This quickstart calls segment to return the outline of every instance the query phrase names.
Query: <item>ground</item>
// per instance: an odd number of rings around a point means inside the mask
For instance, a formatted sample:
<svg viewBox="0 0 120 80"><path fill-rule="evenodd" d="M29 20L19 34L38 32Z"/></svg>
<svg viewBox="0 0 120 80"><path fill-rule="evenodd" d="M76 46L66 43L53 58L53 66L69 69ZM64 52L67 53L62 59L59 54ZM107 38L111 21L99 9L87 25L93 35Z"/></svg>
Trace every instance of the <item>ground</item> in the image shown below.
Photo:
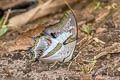
<svg viewBox="0 0 120 80"><path fill-rule="evenodd" d="M49 68L53 65L51 64L47 64L40 62L42 61L34 62L32 58L32 54L27 51L23 50L10 52L6 52L3 48L0 47L0 55L1 53L0 60L0 79L3 80L120 80L120 15L119 0L100 0L98 1L92 1L87 3L81 2L72 5L72 9L73 9L77 19L78 27L78 38L76 48L74 52L73 60L67 63L60 63L56 64L53 68ZM56 23L62 17L64 13L67 9L62 10L57 13L54 13L45 17L44 18L42 25L48 25L46 26ZM6 34L0 37L0 43L1 45L11 40L11 41L15 39L18 35L21 35L21 32L17 30L8 30ZM92 32L91 31L91 36L87 36L87 34L83 32L83 27L85 27L87 23L89 26ZM37 20L26 25L22 26L22 28L30 28L27 26L32 26L35 24L39 24L41 18ZM98 5L100 1L100 6L97 7L97 3ZM21 31L23 30L25 29L21 29Z"/></svg>

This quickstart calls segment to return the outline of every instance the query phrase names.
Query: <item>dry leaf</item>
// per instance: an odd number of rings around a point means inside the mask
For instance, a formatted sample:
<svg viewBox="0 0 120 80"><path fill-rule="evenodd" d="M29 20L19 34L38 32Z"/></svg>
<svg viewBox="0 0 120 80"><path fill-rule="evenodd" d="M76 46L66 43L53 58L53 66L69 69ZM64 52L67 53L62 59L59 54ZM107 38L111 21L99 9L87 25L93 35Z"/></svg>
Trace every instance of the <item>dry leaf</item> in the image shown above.
<svg viewBox="0 0 120 80"><path fill-rule="evenodd" d="M30 21L32 21L40 17L46 16L47 15L51 13L59 11L59 9L64 8L66 4L65 3L64 1L58 0L48 0L47 2L42 5L38 5L38 6L24 13L13 17L9 19L9 27L10 25L12 29L14 29L23 25L29 22ZM78 1L79 0L67 0L68 4L72 4Z"/></svg>
<svg viewBox="0 0 120 80"><path fill-rule="evenodd" d="M47 2L42 5L38 5L36 8L29 10L29 11L22 14L16 16L9 19L9 25L11 26L18 27L23 25L30 21L31 19L37 12L40 8L45 7L48 5L49 5L49 3L53 0L51 0Z"/></svg>
<svg viewBox="0 0 120 80"><path fill-rule="evenodd" d="M16 38L15 40L8 42L9 43L5 46L8 51L9 52L17 50L27 50L31 47L32 47L35 41L31 38L34 37L36 37L40 35L41 32L42 34L42 31L46 28L44 27L37 27L37 28L30 30L24 33L23 33ZM11 43L13 44L8 44ZM9 45L9 46L8 47L8 45Z"/></svg>
<svg viewBox="0 0 120 80"><path fill-rule="evenodd" d="M22 34L30 37L35 37L41 35L39 34L43 32L42 31L47 27L43 26L40 26L34 29L31 29L28 31Z"/></svg>
<svg viewBox="0 0 120 80"><path fill-rule="evenodd" d="M5 10L14 6L25 2L30 2L35 0L11 0L13 1L9 0L0 0L0 8L4 10ZM7 4L7 5L6 6L6 4Z"/></svg>
<svg viewBox="0 0 120 80"><path fill-rule="evenodd" d="M31 40L33 39L27 36L20 35L17 39L12 42L16 43L7 47L9 47L8 50L9 52L17 50L27 50L34 44L34 40Z"/></svg>

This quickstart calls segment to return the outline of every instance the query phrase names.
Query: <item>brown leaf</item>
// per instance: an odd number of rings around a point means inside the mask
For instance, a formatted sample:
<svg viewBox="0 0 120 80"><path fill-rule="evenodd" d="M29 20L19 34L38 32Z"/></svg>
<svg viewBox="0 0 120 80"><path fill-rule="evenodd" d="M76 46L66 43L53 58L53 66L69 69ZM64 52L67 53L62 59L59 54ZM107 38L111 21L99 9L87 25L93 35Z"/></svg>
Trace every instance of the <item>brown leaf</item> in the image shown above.
<svg viewBox="0 0 120 80"><path fill-rule="evenodd" d="M81 80L93 80L92 75L90 74L82 74L81 76Z"/></svg>
<svg viewBox="0 0 120 80"><path fill-rule="evenodd" d="M20 4L24 2L28 2L33 1L35 0L16 0L18 1L14 0L10 1L12 0L0 0L0 8L4 10L5 10L14 6ZM6 4L7 4L7 5L6 6Z"/></svg>
<svg viewBox="0 0 120 80"><path fill-rule="evenodd" d="M17 50L28 50L30 46L31 47L34 43L34 40L31 40L33 39L27 36L21 35L16 38L18 39L16 39L12 42L16 44L14 44L10 45L8 49L9 52Z"/></svg>
<svg viewBox="0 0 120 80"><path fill-rule="evenodd" d="M30 30L24 33L23 33L16 38L15 40L8 42L9 43L5 46L8 51L9 52L17 50L27 50L31 47L32 47L35 41L30 37L35 37L40 35L45 28L46 27L37 27L37 28ZM11 45L11 43L12 43L12 44Z"/></svg>
<svg viewBox="0 0 120 80"><path fill-rule="evenodd" d="M15 16L9 19L9 26L12 26L9 28L14 29L15 29L29 22L41 17L45 16L54 12L56 12L60 9L64 8L66 5L64 1L58 0L48 0L47 2L41 5L41 4L34 8L22 14L18 15ZM78 1L79 0L65 0L69 3L67 4L72 4Z"/></svg>
<svg viewBox="0 0 120 80"><path fill-rule="evenodd" d="M35 37L41 35L39 34L43 32L42 31L47 27L43 26L40 26L34 29L32 29L22 34L30 37Z"/></svg>

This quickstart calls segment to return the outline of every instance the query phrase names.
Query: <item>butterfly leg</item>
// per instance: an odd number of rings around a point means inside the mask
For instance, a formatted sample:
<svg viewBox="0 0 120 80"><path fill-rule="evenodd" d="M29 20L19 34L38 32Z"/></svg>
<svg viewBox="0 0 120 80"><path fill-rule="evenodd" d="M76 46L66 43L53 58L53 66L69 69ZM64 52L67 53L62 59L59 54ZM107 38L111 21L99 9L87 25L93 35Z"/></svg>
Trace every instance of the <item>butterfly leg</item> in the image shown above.
<svg viewBox="0 0 120 80"><path fill-rule="evenodd" d="M68 66L67 69L67 71L69 71L72 63L72 61L71 61Z"/></svg>
<svg viewBox="0 0 120 80"><path fill-rule="evenodd" d="M60 63L57 61L55 61L50 67L49 69L52 70L50 69L54 68L57 63Z"/></svg>

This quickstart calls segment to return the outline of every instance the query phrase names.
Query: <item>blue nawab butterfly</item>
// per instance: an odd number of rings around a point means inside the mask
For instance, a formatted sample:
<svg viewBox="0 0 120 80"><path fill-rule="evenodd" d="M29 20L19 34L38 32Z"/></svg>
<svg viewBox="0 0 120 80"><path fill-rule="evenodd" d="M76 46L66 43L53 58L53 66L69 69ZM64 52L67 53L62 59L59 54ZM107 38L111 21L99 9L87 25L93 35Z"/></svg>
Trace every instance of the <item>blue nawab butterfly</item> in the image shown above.
<svg viewBox="0 0 120 80"><path fill-rule="evenodd" d="M42 35L37 39L36 38L35 44L32 48L32 52L34 56L35 60L39 55L39 59L43 61L44 62L52 62L56 61L63 62L67 62L71 59L76 45L77 31L77 23L74 15L73 12L69 11L68 11L60 21L60 22L47 28L44 30Z"/></svg>

